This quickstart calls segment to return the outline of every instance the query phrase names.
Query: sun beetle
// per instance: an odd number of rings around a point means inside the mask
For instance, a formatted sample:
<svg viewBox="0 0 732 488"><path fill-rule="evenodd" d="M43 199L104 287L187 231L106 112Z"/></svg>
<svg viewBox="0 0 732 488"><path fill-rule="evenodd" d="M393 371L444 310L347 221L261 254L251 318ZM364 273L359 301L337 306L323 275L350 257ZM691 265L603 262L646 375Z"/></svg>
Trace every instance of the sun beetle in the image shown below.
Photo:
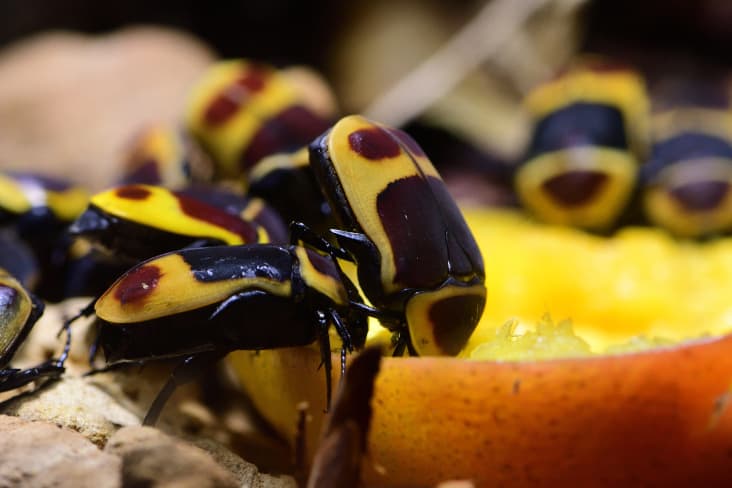
<svg viewBox="0 0 732 488"><path fill-rule="evenodd" d="M134 266L79 315L96 313L98 328L97 344L104 351L107 364L103 371L126 364L162 359L180 359L179 363L149 409L143 423L153 424L176 386L190 380L202 368L216 362L231 351L243 349L250 350L304 346L319 342L326 378L328 405L331 391L331 353L329 329L332 323L341 340L341 369L345 368L345 352L364 346L369 317L350 304L361 300L357 290L330 258L303 247L256 244L185 249L161 255Z"/></svg>
<svg viewBox="0 0 732 488"><path fill-rule="evenodd" d="M649 103L643 79L632 70L600 61L582 63L532 91L525 100L526 110L535 123L528 148L514 175L514 187L522 204L532 213L547 223L574 226L592 231L607 232L616 227L636 195L638 168L646 153L649 122Z"/></svg>
<svg viewBox="0 0 732 488"><path fill-rule="evenodd" d="M307 94L305 85L312 86L317 78L311 75L306 83L300 83L302 76L289 76L286 70L278 70L265 64L242 60L230 60L217 63L209 70L192 90L186 114L186 123L189 130L213 157L219 177L236 177L267 155L287 151L294 151L305 145L327 128L332 117L328 104L319 104L315 98ZM328 92L327 88L320 88L315 91Z"/></svg>
<svg viewBox="0 0 732 488"><path fill-rule="evenodd" d="M89 193L80 187L55 178L28 173L1 172L0 177L0 226L12 225L16 227L21 238L32 242L39 240L48 241L53 232L63 228L81 214L88 203Z"/></svg>
<svg viewBox="0 0 732 488"><path fill-rule="evenodd" d="M300 241L339 257L355 261L361 288L376 309L354 305L377 317L387 327L394 332L397 343L394 354L401 355L406 346L415 355L456 355L465 345L477 324L484 308L486 296L482 255L457 205L434 167L415 141L403 131L387 127L354 115L343 118L310 145L310 164L339 225L325 239L296 222L291 227L293 241ZM330 236L336 240L337 246L330 245Z"/></svg>
<svg viewBox="0 0 732 488"><path fill-rule="evenodd" d="M86 189L59 179L28 173L1 172L0 177L0 227L17 237L31 249L37 264L37 283L32 289L45 300L56 301L64 298L60 292L63 287L64 268L71 241L65 233L67 226L82 213L88 202L89 194Z"/></svg>
<svg viewBox="0 0 732 488"><path fill-rule="evenodd" d="M642 198L645 214L649 221L680 237L699 238L728 234L732 229L732 118L728 109L687 106L665 111L653 116L654 142L650 159L641 169Z"/></svg>
<svg viewBox="0 0 732 488"><path fill-rule="evenodd" d="M30 293L11 275L5 269L0 269L0 369L0 391L8 391L25 385L38 379L44 378L49 379L58 378L64 371L64 363L70 347L70 338L68 334L64 350L60 357L26 369L13 368L8 366L18 348L26 338L44 310L44 303L34 295Z"/></svg>
<svg viewBox="0 0 732 488"><path fill-rule="evenodd" d="M259 242L268 242L269 238L263 227L201 201L162 187L147 185L122 185L92 196L88 209L69 227L68 233L75 237L83 237L111 254L116 258L136 262L173 250L188 247L225 244L234 245Z"/></svg>
<svg viewBox="0 0 732 488"><path fill-rule="evenodd" d="M213 171L213 163L187 134L182 130L171 124L163 123L155 123L142 128L132 139L125 149L123 157L123 174L119 184L139 184L160 185L169 188L181 188L193 182L205 182L210 181Z"/></svg>

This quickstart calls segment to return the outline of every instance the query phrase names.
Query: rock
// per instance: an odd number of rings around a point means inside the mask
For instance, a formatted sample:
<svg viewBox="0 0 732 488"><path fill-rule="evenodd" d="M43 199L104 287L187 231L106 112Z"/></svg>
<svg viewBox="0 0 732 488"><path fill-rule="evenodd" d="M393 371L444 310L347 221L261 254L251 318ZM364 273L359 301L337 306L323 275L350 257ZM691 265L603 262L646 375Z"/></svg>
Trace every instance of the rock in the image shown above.
<svg viewBox="0 0 732 488"><path fill-rule="evenodd" d="M122 463L117 457L101 451L81 435L46 422L30 422L18 418L1 415L0 421L0 486L5 487L28 486L38 487L75 488L115 488L121 486L120 468Z"/></svg>
<svg viewBox="0 0 732 488"><path fill-rule="evenodd" d="M233 474L242 488L253 488L257 487L278 488L297 488L297 483L293 477L285 475L278 476L261 473L255 465L246 461L225 447L218 443L204 438L190 440L192 443L208 452L217 462Z"/></svg>
<svg viewBox="0 0 732 488"><path fill-rule="evenodd" d="M122 460L122 481L125 486L176 487L177 488L240 487L233 475L216 462L213 457L201 449L149 427L126 427L121 429L112 436L105 448L105 452L120 456Z"/></svg>
<svg viewBox="0 0 732 488"><path fill-rule="evenodd" d="M78 432L98 446L103 446L107 440L120 426L139 425L141 419L130 410L124 407L113 397L91 383L88 378L75 378L67 376L62 380L45 386L33 392L14 397L1 405L3 413L16 416L28 420L42 420L52 422Z"/></svg>

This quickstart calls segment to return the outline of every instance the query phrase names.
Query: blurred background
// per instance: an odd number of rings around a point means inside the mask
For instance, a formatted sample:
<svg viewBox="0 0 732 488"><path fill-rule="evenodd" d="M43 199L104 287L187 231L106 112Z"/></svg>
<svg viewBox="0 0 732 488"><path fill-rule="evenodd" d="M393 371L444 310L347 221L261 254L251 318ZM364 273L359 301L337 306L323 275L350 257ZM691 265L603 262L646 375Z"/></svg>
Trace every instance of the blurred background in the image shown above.
<svg viewBox="0 0 732 488"><path fill-rule="evenodd" d="M94 188L106 185L121 147L139 125L153 119L172 120L179 118L188 88L214 59L244 57L284 66L305 64L318 70L332 86L342 113L364 112L390 124L406 126L451 181L456 192L488 202L500 202L512 198L499 190L477 193L473 188L507 178L501 168L520 157L530 131L520 101L534 85L554 75L579 52L602 53L640 69L652 90L678 75L726 82L732 37L732 4L724 0L675 0L642 2L626 0L417 1L409 0L338 1L326 0L305 2L289 0L200 2L182 1L97 2L89 0L5 0L0 3L0 164L5 168L40 167L51 174L72 175ZM471 26L486 42L468 42L456 47L413 82L406 98L388 92L443 48ZM463 168L489 168L481 176L459 179Z"/></svg>

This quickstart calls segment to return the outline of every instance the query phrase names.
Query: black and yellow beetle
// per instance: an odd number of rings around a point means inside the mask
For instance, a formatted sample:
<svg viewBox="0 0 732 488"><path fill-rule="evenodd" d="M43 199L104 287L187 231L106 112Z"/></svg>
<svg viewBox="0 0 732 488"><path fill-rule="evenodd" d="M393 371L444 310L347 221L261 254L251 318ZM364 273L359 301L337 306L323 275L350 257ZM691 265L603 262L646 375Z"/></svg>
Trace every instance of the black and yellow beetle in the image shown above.
<svg viewBox="0 0 732 488"><path fill-rule="evenodd" d="M173 125L160 122L149 125L141 129L132 139L124 150L123 159L123 174L119 184L141 184L158 185L175 189L183 187L193 182L209 182L213 173L213 164L189 136L182 130Z"/></svg>
<svg viewBox="0 0 732 488"><path fill-rule="evenodd" d="M233 245L270 241L265 229L251 222L201 201L161 187L146 185L122 185L92 196L88 209L69 227L69 233L73 236L85 238L117 258L137 262L170 251L186 247L225 244Z"/></svg>
<svg viewBox="0 0 732 488"><path fill-rule="evenodd" d="M217 361L229 352L241 349L254 350L311 345L318 340L325 369L329 402L331 386L331 374L329 324L333 325L341 339L341 359L345 359L346 352L363 346L367 331L367 317L350 302L361 301L356 288L340 271L329 256L323 256L303 247L255 244L249 245L185 249L155 257L132 267L92 304L99 327L98 344L104 352L108 365L104 370L131 362L138 363L159 359L180 359L179 364L149 410L143 423L150 424L155 422L168 398L178 384L190 380L202 367ZM82 314L92 312L91 305Z"/></svg>
<svg viewBox="0 0 732 488"><path fill-rule="evenodd" d="M648 220L680 237L699 238L728 234L732 231L732 116L728 110L688 106L662 112L656 115L653 121L654 143L650 160L643 166L641 175L643 207Z"/></svg>
<svg viewBox="0 0 732 488"><path fill-rule="evenodd" d="M342 119L310 145L310 161L322 191L329 203L339 227L330 231L341 248L336 248L304 226L292 225L293 237L339 257L350 258L356 262L360 287L377 310L368 310L396 334L398 356L407 346L413 355L455 355L463 348L478 322L486 301L483 260L477 244L458 207L436 170L416 142L404 132L374 123L360 116L349 116Z"/></svg>
<svg viewBox="0 0 732 488"><path fill-rule="evenodd" d="M59 294L62 284L63 268L70 243L65 233L67 226L82 213L88 202L89 194L84 188L53 178L33 174L0 172L0 226L24 242L33 252L38 268L38 281L33 290L47 300L55 301L64 298Z"/></svg>
<svg viewBox="0 0 732 488"><path fill-rule="evenodd" d="M25 385L39 379L50 379L59 377L64 371L64 363L68 353L69 343L68 337L63 354L57 359L52 359L33 367L25 369L11 368L9 364L19 347L24 341L43 312L44 308L43 302L29 292L11 275L6 271L0 268L0 391L8 391Z"/></svg>
<svg viewBox="0 0 732 488"><path fill-rule="evenodd" d="M27 173L1 172L0 177L0 227L10 224L16 226L21 237L32 239L40 234L46 241L51 232L66 225L75 219L86 207L89 197L89 193L81 187L50 177Z"/></svg>
<svg viewBox="0 0 732 488"><path fill-rule="evenodd" d="M525 102L528 113L534 121L533 134L527 151L514 176L515 191L524 206L541 220L553 224L574 226L592 231L605 232L613 229L636 194L638 168L646 153L649 123L649 103L643 79L636 73L628 69L596 62L582 64L564 73L556 79L541 85L529 94Z"/></svg>
<svg viewBox="0 0 732 488"><path fill-rule="evenodd" d="M307 146L293 153L279 153L265 157L253 166L248 174L249 194L262 198L275 208L286 222L298 221L303 223L318 233L323 233L335 225L330 208L319 187L309 162L309 154Z"/></svg>
<svg viewBox="0 0 732 488"><path fill-rule="evenodd" d="M186 114L186 123L189 130L214 159L219 177L236 177L264 157L278 152L298 150L327 128L332 117L328 104L319 104L306 94L298 82L292 77L267 65L243 60L229 60L215 64L192 90Z"/></svg>

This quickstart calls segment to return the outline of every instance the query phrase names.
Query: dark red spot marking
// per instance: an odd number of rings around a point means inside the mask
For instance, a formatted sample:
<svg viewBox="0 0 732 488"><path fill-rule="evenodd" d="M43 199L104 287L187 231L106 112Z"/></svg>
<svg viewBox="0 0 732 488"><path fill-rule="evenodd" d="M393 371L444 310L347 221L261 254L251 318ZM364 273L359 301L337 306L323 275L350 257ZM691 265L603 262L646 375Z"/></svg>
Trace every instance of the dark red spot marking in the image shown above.
<svg viewBox="0 0 732 488"><path fill-rule="evenodd" d="M730 188L729 182L721 181L703 181L701 182L689 183L675 188L670 191L671 196L686 209L690 211L710 211L715 209L723 200L727 194Z"/></svg>
<svg viewBox="0 0 732 488"><path fill-rule="evenodd" d="M402 143L413 156L420 157L424 157L425 155L424 151L419 145L409 134L404 131L400 129L396 129L390 128L389 131L392 135L398 139L400 143Z"/></svg>
<svg viewBox="0 0 732 488"><path fill-rule="evenodd" d="M193 198L191 198L177 192L173 192L177 199L182 212L194 218L227 230L240 236L244 243L252 243L257 242L258 238L257 229L255 225L225 211Z"/></svg>
<svg viewBox="0 0 732 488"><path fill-rule="evenodd" d="M132 169L122 180L123 183L135 183L155 185L162 183L162 177L159 170L159 166L156 160L151 157L149 157L141 161L137 160L131 161L127 166Z"/></svg>
<svg viewBox="0 0 732 488"><path fill-rule="evenodd" d="M242 155L241 160L242 169L248 169L263 158L272 154L298 149L307 144L328 128L328 122L303 106L295 105L287 108L275 116L265 121L262 126L255 134Z"/></svg>
<svg viewBox="0 0 732 488"><path fill-rule="evenodd" d="M432 304L429 311L429 319L432 326L436 343L441 350L450 355L457 355L467 342L481 317L485 303L485 295L472 295L466 295L449 297Z"/></svg>
<svg viewBox="0 0 732 488"><path fill-rule="evenodd" d="M360 129L349 134L348 139L352 150L358 154L370 160L377 160L398 157L401 153L401 148L398 142L387 132L379 127L372 127L364 129Z"/></svg>
<svg viewBox="0 0 732 488"><path fill-rule="evenodd" d="M205 111L204 118L205 123L210 126L219 126L230 120L233 116L247 101L252 94L262 90L266 84L267 78L270 74L270 71L259 68L249 69L233 82L222 90L220 94L213 100Z"/></svg>
<svg viewBox="0 0 732 488"><path fill-rule="evenodd" d="M134 200L143 200L149 197L151 194L150 190L143 187L131 185L132 186L124 186L117 189L115 193L118 197L125 199Z"/></svg>
<svg viewBox="0 0 732 488"><path fill-rule="evenodd" d="M251 92L256 92L260 91L265 87L267 78L270 74L270 71L260 68L252 68L235 81L236 85L246 89Z"/></svg>
<svg viewBox="0 0 732 488"><path fill-rule="evenodd" d="M124 276L117 285L113 296L123 305L144 300L148 295L152 293L157 286L162 275L159 267L154 265L145 265L133 269Z"/></svg>
<svg viewBox="0 0 732 488"><path fill-rule="evenodd" d="M392 182L377 196L377 212L382 222L393 253L396 271L393 281L414 288L431 288L445 281L449 276L471 278L483 275L483 265L481 253L459 209L442 181L438 178L413 176Z"/></svg>
<svg viewBox="0 0 732 488"><path fill-rule="evenodd" d="M592 200L604 187L608 183L609 177L606 173L592 171L574 170L553 177L543 183L542 188L558 203L566 207L572 207L584 205Z"/></svg>

